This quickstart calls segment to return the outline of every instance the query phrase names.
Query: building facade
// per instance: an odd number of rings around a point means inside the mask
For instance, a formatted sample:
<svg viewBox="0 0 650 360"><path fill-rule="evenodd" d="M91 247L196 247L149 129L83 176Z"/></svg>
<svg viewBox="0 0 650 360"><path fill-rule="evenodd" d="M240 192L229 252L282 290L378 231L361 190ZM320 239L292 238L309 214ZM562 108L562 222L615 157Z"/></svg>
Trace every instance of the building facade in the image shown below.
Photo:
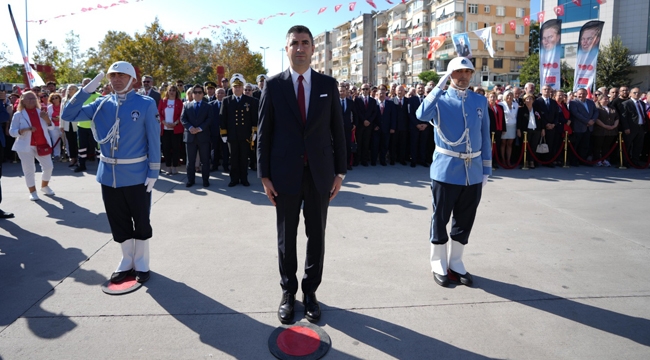
<svg viewBox="0 0 650 360"><path fill-rule="evenodd" d="M314 36L314 44L315 48L312 56L311 67L316 71L327 75L332 76L332 51L331 32L327 31Z"/></svg>

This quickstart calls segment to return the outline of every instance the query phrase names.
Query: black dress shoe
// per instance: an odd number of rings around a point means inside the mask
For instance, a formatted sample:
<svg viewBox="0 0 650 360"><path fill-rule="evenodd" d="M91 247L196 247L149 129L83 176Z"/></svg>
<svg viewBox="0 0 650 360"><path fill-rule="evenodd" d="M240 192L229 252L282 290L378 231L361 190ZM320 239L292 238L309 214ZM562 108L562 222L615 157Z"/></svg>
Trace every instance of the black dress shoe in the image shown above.
<svg viewBox="0 0 650 360"><path fill-rule="evenodd" d="M224 166L224 170L222 171L226 172L230 172L229 167Z"/></svg>
<svg viewBox="0 0 650 360"><path fill-rule="evenodd" d="M250 186L250 182L249 184L248 180L242 180L241 183L243 186L248 187Z"/></svg>
<svg viewBox="0 0 650 360"><path fill-rule="evenodd" d="M405 166L406 165L407 165L406 161L400 161L400 164Z"/></svg>
<svg viewBox="0 0 650 360"><path fill-rule="evenodd" d="M233 187L237 185L238 183L239 182L231 181L230 181L228 185L228 187Z"/></svg>
<svg viewBox="0 0 650 360"><path fill-rule="evenodd" d="M126 270L128 271L114 272L111 276L110 281L113 283L119 283L123 281L132 271L133 270Z"/></svg>
<svg viewBox="0 0 650 360"><path fill-rule="evenodd" d="M350 165L348 165L347 168L347 170L353 170L353 167Z"/></svg>
<svg viewBox="0 0 650 360"><path fill-rule="evenodd" d="M210 168L210 172L218 171L218 166L213 166Z"/></svg>
<svg viewBox="0 0 650 360"><path fill-rule="evenodd" d="M143 272L137 271L136 272L136 281L139 283L143 283L149 280L150 276L150 271Z"/></svg>
<svg viewBox="0 0 650 360"><path fill-rule="evenodd" d="M294 314L295 294L284 293L280 304L278 310L278 318L282 324L289 324L293 322Z"/></svg>
<svg viewBox="0 0 650 360"><path fill-rule="evenodd" d="M384 162L380 162L381 166L387 166L387 164L384 160Z"/></svg>
<svg viewBox="0 0 650 360"><path fill-rule="evenodd" d="M395 161L390 161L390 165L395 165Z"/></svg>
<svg viewBox="0 0 650 360"><path fill-rule="evenodd" d="M471 274L468 272L462 275L450 269L448 271L448 277L450 281L464 285L468 286L472 286L473 282L473 278Z"/></svg>
<svg viewBox="0 0 650 360"><path fill-rule="evenodd" d="M313 322L317 322L320 320L321 314L320 306L316 298L315 293L308 294L303 294L303 299L302 301L305 308L305 317L308 321Z"/></svg>
<svg viewBox="0 0 650 360"><path fill-rule="evenodd" d="M361 165L365 167L369 166L368 165L368 163L366 162L362 162Z"/></svg>
<svg viewBox="0 0 650 360"><path fill-rule="evenodd" d="M447 275L440 275L434 272L433 274L434 280L437 284L443 287L448 287L449 285L449 280Z"/></svg>
<svg viewBox="0 0 650 360"><path fill-rule="evenodd" d="M416 167L416 163L415 162L411 162L410 167L415 168Z"/></svg>
<svg viewBox="0 0 650 360"><path fill-rule="evenodd" d="M79 166L78 163L74 162L76 163L72 163L67 166L69 167L75 167Z"/></svg>
<svg viewBox="0 0 650 360"><path fill-rule="evenodd" d="M80 166L76 167L73 171L76 173L83 172L83 171L87 171L87 170L86 166Z"/></svg>
<svg viewBox="0 0 650 360"><path fill-rule="evenodd" d="M188 181L185 185L186 187L190 187L194 185L194 184L193 180L192 182Z"/></svg>
<svg viewBox="0 0 650 360"><path fill-rule="evenodd" d="M5 219L10 218L14 218L14 214L12 213L7 212L0 210L0 218Z"/></svg>
<svg viewBox="0 0 650 360"><path fill-rule="evenodd" d="M210 185L209 181L208 180L204 180L203 183L203 187L209 187Z"/></svg>

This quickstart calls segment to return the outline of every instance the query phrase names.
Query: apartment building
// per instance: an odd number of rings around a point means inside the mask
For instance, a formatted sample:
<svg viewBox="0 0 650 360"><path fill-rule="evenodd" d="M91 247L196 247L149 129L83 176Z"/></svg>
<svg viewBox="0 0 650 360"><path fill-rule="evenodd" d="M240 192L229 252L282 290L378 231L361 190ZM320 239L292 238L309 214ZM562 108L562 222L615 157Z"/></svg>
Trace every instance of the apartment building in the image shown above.
<svg viewBox="0 0 650 360"><path fill-rule="evenodd" d="M350 74L350 32L351 22L346 22L332 29L330 38L332 43L332 64L331 66L332 72L331 76L340 82L341 81L348 81Z"/></svg>
<svg viewBox="0 0 650 360"><path fill-rule="evenodd" d="M332 76L332 51L331 32L327 31L314 36L314 52L312 56L311 67L316 71L327 75Z"/></svg>

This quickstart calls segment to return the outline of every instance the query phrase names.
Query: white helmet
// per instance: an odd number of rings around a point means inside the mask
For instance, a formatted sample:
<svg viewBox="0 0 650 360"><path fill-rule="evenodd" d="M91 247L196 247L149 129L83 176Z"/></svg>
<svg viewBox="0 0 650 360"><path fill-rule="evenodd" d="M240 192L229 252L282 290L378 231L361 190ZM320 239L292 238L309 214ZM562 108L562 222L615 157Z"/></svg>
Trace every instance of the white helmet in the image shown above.
<svg viewBox="0 0 650 360"><path fill-rule="evenodd" d="M124 61L117 61L110 66L108 72L107 70L107 74L114 73L122 73L126 74L130 76L134 79L137 77L134 67L129 63Z"/></svg>
<svg viewBox="0 0 650 360"><path fill-rule="evenodd" d="M451 72L462 69L469 69L473 71L474 72L475 70L473 65L471 61L468 59L464 57L457 57L452 59L449 63L447 68L447 72Z"/></svg>

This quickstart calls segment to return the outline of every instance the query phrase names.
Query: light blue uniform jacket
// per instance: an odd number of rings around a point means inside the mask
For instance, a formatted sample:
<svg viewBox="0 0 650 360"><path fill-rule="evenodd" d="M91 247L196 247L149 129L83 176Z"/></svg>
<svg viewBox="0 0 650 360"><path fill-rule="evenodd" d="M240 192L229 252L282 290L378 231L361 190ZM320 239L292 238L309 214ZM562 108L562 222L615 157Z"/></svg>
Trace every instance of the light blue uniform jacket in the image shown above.
<svg viewBox="0 0 650 360"><path fill-rule="evenodd" d="M117 149L112 149L110 142L100 145L101 154L107 157L119 159L132 159L147 156L147 160L133 164L121 164L113 165L100 161L97 173L97 181L104 185L114 187L123 187L144 184L146 178L158 178L160 167L161 154L160 139L160 127L158 111L152 99L131 91L126 94L126 98L120 101L118 112L118 101L115 94L108 95L108 100L104 103L94 119L97 136L100 140L105 138L115 123L118 117L120 119L119 128L119 140ZM88 105L82 105L91 95L79 90L63 110L61 117L69 121L80 121L92 119L96 111L106 96L100 97Z"/></svg>
<svg viewBox="0 0 650 360"><path fill-rule="evenodd" d="M481 155L473 159L466 165L464 160L440 153L436 151L433 156L433 161L430 168L430 176L433 180L445 183L460 185L472 185L481 183L484 175L491 175L492 167L492 152L488 110L486 98L468 90L464 99L460 97L455 89L451 88L445 91L435 86L430 94L426 97L417 110L416 115L419 120L425 122L433 121L434 125L433 132L436 147L456 152L463 153L467 151L465 142L453 147L443 142L438 131L441 131L448 141L455 142L461 138L465 130L465 123L463 117L463 101L469 132L469 137L472 153L481 151Z"/></svg>

